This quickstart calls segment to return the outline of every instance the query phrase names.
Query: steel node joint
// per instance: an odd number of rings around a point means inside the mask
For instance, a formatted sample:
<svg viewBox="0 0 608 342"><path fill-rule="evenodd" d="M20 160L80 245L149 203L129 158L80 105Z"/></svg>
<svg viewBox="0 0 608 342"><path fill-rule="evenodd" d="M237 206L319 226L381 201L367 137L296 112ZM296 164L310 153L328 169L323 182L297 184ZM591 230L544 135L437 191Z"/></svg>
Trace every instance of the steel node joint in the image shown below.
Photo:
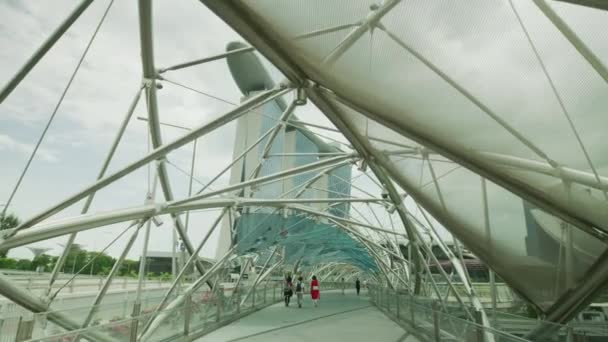
<svg viewBox="0 0 608 342"><path fill-rule="evenodd" d="M157 89L162 89L163 87L164 86L160 83L156 81L163 79L159 77L153 78L149 78L145 77L143 78L142 79L142 87L149 89L150 89L153 87L155 87Z"/></svg>

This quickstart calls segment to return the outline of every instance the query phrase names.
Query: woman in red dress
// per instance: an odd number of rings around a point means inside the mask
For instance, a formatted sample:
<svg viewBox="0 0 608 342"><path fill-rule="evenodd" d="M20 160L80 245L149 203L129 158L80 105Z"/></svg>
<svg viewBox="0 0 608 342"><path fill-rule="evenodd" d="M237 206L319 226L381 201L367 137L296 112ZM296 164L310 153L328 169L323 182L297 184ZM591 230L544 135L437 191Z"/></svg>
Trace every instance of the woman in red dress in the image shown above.
<svg viewBox="0 0 608 342"><path fill-rule="evenodd" d="M311 297L316 308L318 305L318 301L320 297L319 283L316 276L314 275L313 275L310 288Z"/></svg>

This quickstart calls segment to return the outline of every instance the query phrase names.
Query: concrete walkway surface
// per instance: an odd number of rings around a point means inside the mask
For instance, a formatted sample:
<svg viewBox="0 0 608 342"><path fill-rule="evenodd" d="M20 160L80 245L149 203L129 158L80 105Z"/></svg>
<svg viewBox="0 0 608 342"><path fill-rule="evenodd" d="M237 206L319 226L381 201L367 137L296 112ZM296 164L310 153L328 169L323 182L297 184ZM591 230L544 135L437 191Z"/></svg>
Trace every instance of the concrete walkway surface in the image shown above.
<svg viewBox="0 0 608 342"><path fill-rule="evenodd" d="M419 342L416 338L412 336L377 309L371 305L367 296L358 296L352 291L347 291L344 296L338 291L321 293L320 307L314 308L309 294L305 295L303 308L298 308L294 296L289 307L285 307L283 303L276 304L247 316L196 340L201 342L238 341L263 341L268 342L279 341L283 342L290 341L322 342L329 341L368 342L380 342L385 341L398 342Z"/></svg>

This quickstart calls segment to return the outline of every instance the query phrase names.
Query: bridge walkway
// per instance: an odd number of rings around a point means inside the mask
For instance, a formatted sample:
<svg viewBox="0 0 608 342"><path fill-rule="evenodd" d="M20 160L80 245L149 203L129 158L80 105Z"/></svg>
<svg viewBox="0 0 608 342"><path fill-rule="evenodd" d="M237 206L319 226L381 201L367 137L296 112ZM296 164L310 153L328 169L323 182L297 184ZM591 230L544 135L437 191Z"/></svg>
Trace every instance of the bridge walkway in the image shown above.
<svg viewBox="0 0 608 342"><path fill-rule="evenodd" d="M196 340L201 342L222 341L263 341L267 342L280 341L334 341L365 342L374 341L415 342L419 341L373 306L366 295L357 296L353 290L342 295L340 291L329 291L321 294L321 299L318 307L314 307L309 295L304 295L304 303L302 308L298 308L293 296L290 306L286 308L283 303L273 305L245 317Z"/></svg>

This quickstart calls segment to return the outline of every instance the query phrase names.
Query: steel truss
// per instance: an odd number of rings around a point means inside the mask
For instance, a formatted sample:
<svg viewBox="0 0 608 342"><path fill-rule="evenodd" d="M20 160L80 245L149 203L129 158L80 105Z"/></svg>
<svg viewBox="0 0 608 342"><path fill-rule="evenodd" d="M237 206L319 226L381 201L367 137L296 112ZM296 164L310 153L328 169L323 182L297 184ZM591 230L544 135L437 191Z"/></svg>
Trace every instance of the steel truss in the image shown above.
<svg viewBox="0 0 608 342"><path fill-rule="evenodd" d="M273 213L285 211L326 220L336 229L343 231L365 248L377 266L377 273L366 272L343 260L301 267L302 257L293 265L286 265L277 245L266 259L250 290L241 299L243 304L259 284L281 266L293 266L293 275L299 270L318 275L321 280L351 279L356 276L377 281L392 289L420 295L423 282L430 282L442 308L446 311L446 299L439 292L425 255L435 264L457 300L471 318L473 313L457 292L450 277L443 269L422 233L429 234L451 261L465 288L469 301L482 316L483 325L489 326L490 322L472 286L459 248L453 254L426 215L431 215L445 227L467 227L466 223L447 213L438 182L427 151L403 145L400 151L391 153L412 156L419 154L428 164L441 205L428 201L413 184L399 173L387 158L388 153L375 148L355 130L333 102L337 101L383 124L388 124L360 103L353 102L338 91L317 86L271 38L266 28L245 15L237 2L218 0L200 0L247 39L252 46L158 69L154 61L152 0L138 0L141 52L142 80L105 158L95 182L67 198L27 219L15 229L5 232L0 240L0 249L8 249L67 235L67 243L52 272L44 301L18 288L6 277L0 274L0 294L33 312L47 312L57 294L52 292L52 287L79 232L129 221L126 230L133 231L117 261L107 276L82 324L77 324L62 314L49 314L48 319L69 331L88 327L127 254L138 237L141 229L145 231L134 316L138 315L151 221L159 215L171 215L175 231L186 248L187 258L164 295L153 316L138 334L138 339L144 341L154 333L168 317L167 311L184 304L195 291L205 284L213 288L213 281L238 255L236 242L210 269L205 269L198 256L212 234L227 217L233 226L237 209L274 208ZM283 72L289 81L249 99L210 122L188 130L181 137L163 143L157 98L157 90L166 73L253 51L255 47ZM274 126L248 147L199 191L193 194L192 187L196 150L193 151L188 198L175 199L166 165L168 154L197 140L269 102L293 92L298 100L291 101ZM524 136L504 122L492 111L430 62L397 38L381 24L381 20L400 0L388 0L359 22L307 33L297 38L302 39L342 29L353 29L322 62L333 64L368 30L379 28L404 49L416 57L538 155L542 162L482 152L477 157L505 165L556 177L565 182L576 182L604 191L608 190L608 180L600 175L561 167ZM297 157L304 154L292 153L272 154L270 149L288 125L299 127L316 125L292 119L293 113L307 96L322 111L337 129L327 129L342 133L354 151L317 153L318 161L266 175L260 175L264 162L271 158ZM487 178L599 238L605 238L602 228L555 203L545 200L521 184L485 168L470 157L460 155L428 138L398 127L400 133L483 176L483 190ZM142 206L104 212L89 213L96 193L140 168L154 164L154 189L145 195L147 201ZM370 196L365 198L347 197L305 199L300 197L318 181L337 168L360 163L362 172L378 186L377 192L386 191L386 196L376 196L350 182L350 186ZM108 168L143 92L145 94L149 134L153 149L143 157L107 175ZM598 291L607 278L608 253L595 263L585 284L560 299L546 314L551 321L563 322L573 316L589 297ZM90 4L92 0L82 2L50 36L0 92L0 104ZM245 181L214 190L209 186L265 140L260 160ZM536 4L602 77L608 82L606 68L543 0L534 0ZM313 175L307 182L291 189L274 199L258 199L239 195L241 191L282 181L301 174ZM205 232L202 240L196 247L187 235L189 212L202 209L221 209L221 213ZM48 221L52 216L84 199L81 215L55 222ZM424 224L409 211L397 186L407 191L424 216ZM327 210L339 203L348 203L366 223L347 213L345 217L333 215ZM191 264L198 270L198 278L184 289L178 287ZM112 341L110 337L99 333L83 332L82 336L93 340ZM253 261L254 255L246 255L241 259L241 277ZM405 257L400 251L398 238L407 240L411 254ZM391 227L385 228L376 212L383 209L391 221ZM367 219L358 206L367 206L376 222ZM485 224L489 226L487 199L484 192ZM160 187L164 201L156 202L156 185ZM531 335L536 338L551 329L543 327ZM315 209L312 204L329 204L325 210ZM578 1L589 6L602 7L591 1ZM393 211L399 218L399 227L393 223ZM240 276L235 291L240 293ZM493 341L492 335L485 335L486 341ZM384 141L379 137L370 140Z"/></svg>

